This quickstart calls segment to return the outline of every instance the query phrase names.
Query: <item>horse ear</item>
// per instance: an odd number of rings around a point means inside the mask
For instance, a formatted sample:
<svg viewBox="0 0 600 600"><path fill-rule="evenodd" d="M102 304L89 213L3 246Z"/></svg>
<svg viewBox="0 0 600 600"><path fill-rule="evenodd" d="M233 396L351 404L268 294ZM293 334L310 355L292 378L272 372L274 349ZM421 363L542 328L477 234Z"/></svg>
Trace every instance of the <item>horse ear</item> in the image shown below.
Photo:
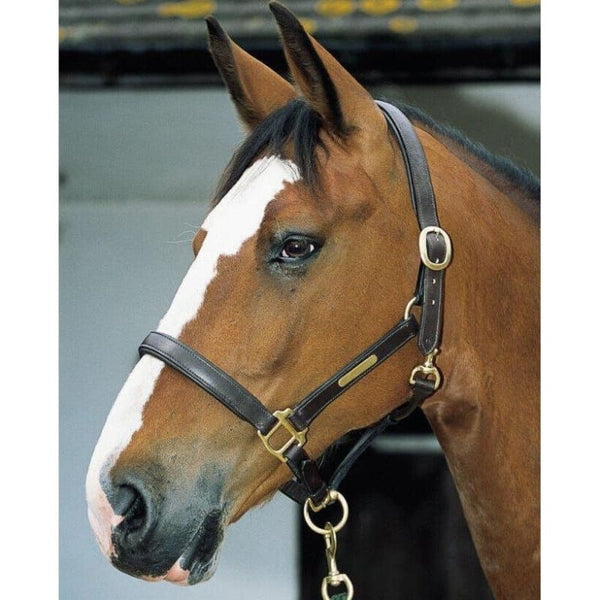
<svg viewBox="0 0 600 600"><path fill-rule="evenodd" d="M343 68L341 64L310 35L305 30L294 14L279 2L270 2L269 6L278 24L283 42L286 58L294 80L309 103L322 117L327 128L333 133L342 137L346 135L358 125L362 128L370 118L380 124L386 123L369 92L358 83L355 78Z"/></svg>
<svg viewBox="0 0 600 600"><path fill-rule="evenodd" d="M206 20L208 30L209 48L215 63L235 105L238 113L242 121L247 128L252 129L266 118L271 113L296 97L296 91L292 85L260 61L256 59L235 44L223 29L216 19L209 16Z"/></svg>

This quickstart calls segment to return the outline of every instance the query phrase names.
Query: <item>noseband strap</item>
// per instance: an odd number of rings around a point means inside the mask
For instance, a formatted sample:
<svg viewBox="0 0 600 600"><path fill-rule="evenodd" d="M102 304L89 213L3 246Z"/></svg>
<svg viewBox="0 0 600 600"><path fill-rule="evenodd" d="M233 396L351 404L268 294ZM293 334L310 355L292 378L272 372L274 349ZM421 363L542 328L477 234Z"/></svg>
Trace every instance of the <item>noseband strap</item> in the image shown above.
<svg viewBox="0 0 600 600"><path fill-rule="evenodd" d="M400 147L406 168L412 203L420 228L419 248L421 260L415 295L401 320L390 330L309 394L293 408L271 412L249 391L219 367L179 340L161 332L151 332L139 347L140 356L148 354L164 362L210 394L241 419L254 427L267 450L290 468L295 477L280 490L299 503L308 499L318 506L325 500L329 489L336 489L350 468L375 437L390 425L408 416L439 388L440 374L433 363L441 340L444 272L451 259L451 240L439 225L434 194L426 159L417 135L410 122L399 109L388 103L377 101ZM328 485L321 478L317 464L304 450L309 426L326 407L418 334L418 348L426 357L425 363L414 368L410 378L411 393L403 403L380 421L365 429L359 439L339 464ZM410 311L413 305L422 306L420 325ZM274 447L274 443L283 437L288 439Z"/></svg>
<svg viewBox="0 0 600 600"><path fill-rule="evenodd" d="M161 360L185 376L218 400L241 419L253 425L257 430L266 435L278 421L258 399L231 377L207 359L175 338L164 333L154 331L147 336L139 347L140 356L149 354Z"/></svg>

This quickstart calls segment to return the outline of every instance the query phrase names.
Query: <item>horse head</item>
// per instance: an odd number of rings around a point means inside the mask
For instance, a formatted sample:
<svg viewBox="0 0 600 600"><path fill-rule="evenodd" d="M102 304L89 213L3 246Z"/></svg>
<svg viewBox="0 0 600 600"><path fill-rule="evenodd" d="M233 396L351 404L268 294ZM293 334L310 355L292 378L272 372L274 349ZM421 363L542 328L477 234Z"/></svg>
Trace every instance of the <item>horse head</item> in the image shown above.
<svg viewBox="0 0 600 600"><path fill-rule="evenodd" d="M285 7L273 2L271 8L280 30L284 51L295 86L238 47L212 18L208 20L210 49L248 135L225 171L209 214L192 242L195 257L158 329L206 356L258 398L271 411L295 406L303 397L396 323L412 293L419 264L416 229L401 154L374 99L301 25ZM226 526L268 498L291 477L287 467L268 453L254 431L198 387L152 355L140 358L114 403L92 457L86 484L90 521L102 549L116 567L137 577L192 584L210 577ZM408 378L395 376L398 371L408 374L420 355L413 344L392 357L374 375L361 381L321 414L310 431L305 449L315 457L349 431L369 425L388 413L408 389Z"/></svg>

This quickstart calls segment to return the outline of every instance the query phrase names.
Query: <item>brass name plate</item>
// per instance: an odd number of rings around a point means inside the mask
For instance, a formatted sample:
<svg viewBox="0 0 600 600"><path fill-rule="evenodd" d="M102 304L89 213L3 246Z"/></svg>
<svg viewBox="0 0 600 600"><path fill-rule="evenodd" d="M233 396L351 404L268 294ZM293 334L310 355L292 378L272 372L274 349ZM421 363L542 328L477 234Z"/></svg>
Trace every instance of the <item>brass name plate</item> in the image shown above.
<svg viewBox="0 0 600 600"><path fill-rule="evenodd" d="M377 363L378 358L374 353L360 363L345 375L338 380L338 385L342 388L346 386L353 381L367 370Z"/></svg>

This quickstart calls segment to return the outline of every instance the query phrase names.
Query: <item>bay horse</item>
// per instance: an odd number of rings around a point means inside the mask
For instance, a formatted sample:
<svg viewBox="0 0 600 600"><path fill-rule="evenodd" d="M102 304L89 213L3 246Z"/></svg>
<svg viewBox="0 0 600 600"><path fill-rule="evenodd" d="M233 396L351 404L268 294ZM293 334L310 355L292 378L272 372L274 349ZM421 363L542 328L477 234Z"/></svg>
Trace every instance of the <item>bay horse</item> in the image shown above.
<svg viewBox="0 0 600 600"><path fill-rule="evenodd" d="M424 359L417 343L407 343L363 378L353 371L371 369L366 358L348 371L356 382L318 415L301 444L284 413L398 323L423 259L411 198L414 192L404 156L385 113L363 87L303 27L282 4L269 4L279 28L285 54L295 86L237 46L213 18L207 19L211 52L248 135L223 174L211 211L193 240L194 259L155 335L208 364L226 391L216 403L217 393L151 353L144 352L117 397L91 459L86 484L90 522L103 552L120 570L143 579L193 584L211 577L225 528L253 507L266 501L291 478L284 458L248 426L227 403L236 394L259 399L270 417L279 413L278 422L268 430L287 429L294 447L316 458L344 434L377 423L411 393L410 370ZM425 375L444 373L440 386L421 406L444 451L484 573L496 598L539 598L539 189L536 181L501 160L495 160L415 112L407 111L426 158L440 218L455 251L445 279L443 343L424 361ZM404 321L415 321L409 306Z"/></svg>

